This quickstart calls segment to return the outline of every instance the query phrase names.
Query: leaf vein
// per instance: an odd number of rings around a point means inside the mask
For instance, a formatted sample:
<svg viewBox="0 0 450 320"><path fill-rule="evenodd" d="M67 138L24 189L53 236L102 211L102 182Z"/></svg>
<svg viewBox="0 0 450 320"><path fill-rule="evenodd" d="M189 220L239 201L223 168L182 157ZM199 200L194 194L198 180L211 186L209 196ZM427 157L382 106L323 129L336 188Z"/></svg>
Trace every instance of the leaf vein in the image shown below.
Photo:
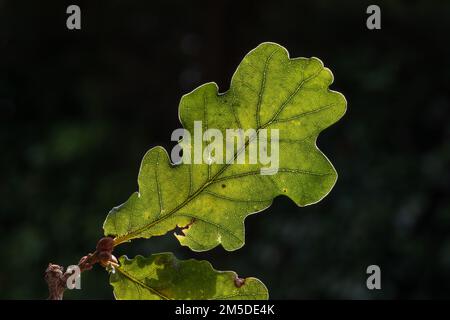
<svg viewBox="0 0 450 320"><path fill-rule="evenodd" d="M166 300L170 300L170 298L169 298L157 290L149 286L144 283L139 279L133 276L133 275L126 271L122 268L118 267L120 268L116 268L120 273L133 282L133 283L138 284L142 287L150 291L154 294L158 296L162 299Z"/></svg>
<svg viewBox="0 0 450 320"><path fill-rule="evenodd" d="M266 127L266 126L271 124L285 108L291 101L300 91L306 82L307 82L315 78L322 72L323 68L322 65L317 72L310 76L306 78L302 78L302 79L299 83L294 91L281 105L275 113L273 117L264 125L261 127Z"/></svg>
<svg viewBox="0 0 450 320"><path fill-rule="evenodd" d="M244 241L241 239L229 229L216 223L199 216L187 214L185 213L176 214L179 216L183 216L193 218L197 220L201 221L214 226L218 229L224 231L233 237L240 242Z"/></svg>
<svg viewBox="0 0 450 320"><path fill-rule="evenodd" d="M301 118L308 115L318 113L322 111L326 110L334 106L336 104L329 104L310 111L305 112L292 116L288 118L281 119L277 119L271 122L270 125L278 123L288 122L294 120Z"/></svg>
<svg viewBox="0 0 450 320"><path fill-rule="evenodd" d="M225 196L208 190L204 190L205 193L210 195L221 199L226 200L233 202L246 202L250 203L255 202L268 202L272 201L272 199L258 200L242 199L238 199L230 197Z"/></svg>
<svg viewBox="0 0 450 320"><path fill-rule="evenodd" d="M257 128L260 128L260 110L264 93L266 85L266 80L268 71L269 63L273 56L279 49L278 48L274 50L273 50L269 56L267 57L264 66L264 68L261 82L261 86L259 91L257 104L256 109L256 124Z"/></svg>

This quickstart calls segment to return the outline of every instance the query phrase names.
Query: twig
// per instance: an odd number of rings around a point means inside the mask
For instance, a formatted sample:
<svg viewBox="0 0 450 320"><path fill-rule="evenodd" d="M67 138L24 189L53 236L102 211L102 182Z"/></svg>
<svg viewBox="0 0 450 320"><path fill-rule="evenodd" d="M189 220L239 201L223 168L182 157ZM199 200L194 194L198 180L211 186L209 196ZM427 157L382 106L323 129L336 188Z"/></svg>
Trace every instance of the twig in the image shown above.
<svg viewBox="0 0 450 320"><path fill-rule="evenodd" d="M117 265L118 263L116 258L112 254L114 246L114 239L110 237L104 237L99 240L94 253L90 253L80 259L78 266L81 272L92 269L95 264L98 263L105 267L109 265ZM64 292L67 287L67 280L72 274L72 272L64 271L64 267L50 263L49 264L45 272L45 279L48 285L49 293L48 300L62 300L63 298Z"/></svg>

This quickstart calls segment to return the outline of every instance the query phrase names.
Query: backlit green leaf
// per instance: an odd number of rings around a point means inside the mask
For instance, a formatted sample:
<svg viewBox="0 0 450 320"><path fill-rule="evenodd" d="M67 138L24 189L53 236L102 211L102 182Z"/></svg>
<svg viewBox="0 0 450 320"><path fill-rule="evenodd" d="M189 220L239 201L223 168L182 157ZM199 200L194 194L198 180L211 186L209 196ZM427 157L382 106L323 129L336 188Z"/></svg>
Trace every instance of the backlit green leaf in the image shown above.
<svg viewBox="0 0 450 320"><path fill-rule="evenodd" d="M208 299L226 300L237 299L268 299L267 289L262 282L255 278L239 279L236 273L229 271L220 271L214 270L210 263L206 261L189 260L181 261L177 259L170 253L153 254L148 259L137 255L133 260L123 256L119 259L120 264L110 276L110 282L114 288L115 299L126 299L141 300L150 299L155 300L178 299L182 300L191 299L203 300Z"/></svg>
<svg viewBox="0 0 450 320"><path fill-rule="evenodd" d="M226 137L226 129L254 129L258 136L265 130L279 129L279 169L275 175L261 175L261 169L269 166L261 164L238 164L234 162L172 165L166 151L161 147L151 148L143 158L138 178L139 192L135 192L124 204L111 210L104 224L104 234L114 236L116 245L137 238L148 238L164 234L178 226L185 229L176 236L181 243L196 251L206 251L220 244L227 250L235 250L244 245L244 219L249 215L269 207L276 196L285 194L301 207L318 202L330 192L337 179L337 174L331 163L317 147L316 142L319 133L340 119L346 111L346 102L343 95L328 88L333 81L333 75L318 58L290 58L285 48L273 43L263 43L246 55L232 77L230 89L224 93L219 93L216 83L208 83L183 96L178 107L181 124L193 134L195 121L202 121L202 132L212 128L219 129ZM242 153L248 158L252 141L257 141L254 136L249 136L243 149L229 151L224 148L222 152L232 160ZM184 138L185 152L190 151L192 160L194 147L188 147ZM209 142L203 142L202 148L206 148Z"/></svg>

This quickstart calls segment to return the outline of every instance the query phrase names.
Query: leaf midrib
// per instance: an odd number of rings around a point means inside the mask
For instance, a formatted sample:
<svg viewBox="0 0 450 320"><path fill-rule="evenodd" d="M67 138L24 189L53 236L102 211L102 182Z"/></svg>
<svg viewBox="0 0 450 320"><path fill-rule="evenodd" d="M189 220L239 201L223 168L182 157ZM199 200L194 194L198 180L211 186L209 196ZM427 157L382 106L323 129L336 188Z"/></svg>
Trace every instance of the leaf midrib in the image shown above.
<svg viewBox="0 0 450 320"><path fill-rule="evenodd" d="M140 280L136 278L132 275L126 271L119 267L115 269L115 270L119 271L123 276L127 278L131 281L137 284L150 291L154 294L160 297L161 299L166 300L172 300L157 290L147 285Z"/></svg>
<svg viewBox="0 0 450 320"><path fill-rule="evenodd" d="M131 239L135 238L135 234L136 235L168 218L194 199L201 193L210 185L216 182L214 179L224 172L231 164L242 151L246 149L249 143L253 139L248 139L244 146L236 153L231 161L223 166L212 178L208 180L195 192L191 195L187 197L184 201L165 215L164 215L150 223L145 225L142 227L133 231L129 232L122 236L119 236L114 239L114 246L116 246ZM260 130L259 128L255 135L256 136Z"/></svg>

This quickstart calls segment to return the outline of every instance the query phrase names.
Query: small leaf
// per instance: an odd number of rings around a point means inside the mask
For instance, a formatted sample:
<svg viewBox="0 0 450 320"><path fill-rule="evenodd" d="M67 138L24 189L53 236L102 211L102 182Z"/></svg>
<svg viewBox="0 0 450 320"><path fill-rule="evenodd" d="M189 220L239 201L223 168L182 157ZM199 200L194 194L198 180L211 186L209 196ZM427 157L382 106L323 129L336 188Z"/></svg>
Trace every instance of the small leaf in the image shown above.
<svg viewBox="0 0 450 320"><path fill-rule="evenodd" d="M227 128L255 129L255 135L248 137L242 150L232 150L231 154L223 152L233 160L242 153L248 160L250 141L256 141L264 129L279 129L279 169L275 175L260 175L261 169L268 166L261 164L238 164L234 162L172 165L166 151L161 147L151 148L143 158L138 178L139 192L135 192L124 204L111 210L104 224L104 234L115 237L115 245L137 238L148 238L164 234L178 226L184 231L176 236L180 243L196 251L209 250L221 243L226 250L235 250L243 246L245 241L244 220L247 216L269 207L276 196L286 195L301 207L318 202L328 194L337 180L337 174L331 163L317 147L316 142L319 133L340 119L346 111L346 102L343 95L328 88L333 81L333 75L318 58L290 58L285 48L273 43L263 43L249 53L243 60L232 77L230 89L225 93L219 93L216 83L208 83L183 96L178 110L183 127L194 133L194 121L202 121L202 133L211 128L219 129L225 138ZM192 151L194 147L189 148L186 143L184 151ZM203 142L202 151L206 148L209 142Z"/></svg>
<svg viewBox="0 0 450 320"><path fill-rule="evenodd" d="M137 255L134 259L129 259L125 256L119 257L120 266L116 268L116 272L110 275L110 282L114 289L115 299L152 300L165 300L170 299L181 300L194 299L203 300L207 299L224 300L251 299L268 299L268 290L261 281L255 278L248 278L242 279L237 277L236 273L229 271L216 271L209 262L205 261L190 260L180 261L171 253L159 253L146 258Z"/></svg>

